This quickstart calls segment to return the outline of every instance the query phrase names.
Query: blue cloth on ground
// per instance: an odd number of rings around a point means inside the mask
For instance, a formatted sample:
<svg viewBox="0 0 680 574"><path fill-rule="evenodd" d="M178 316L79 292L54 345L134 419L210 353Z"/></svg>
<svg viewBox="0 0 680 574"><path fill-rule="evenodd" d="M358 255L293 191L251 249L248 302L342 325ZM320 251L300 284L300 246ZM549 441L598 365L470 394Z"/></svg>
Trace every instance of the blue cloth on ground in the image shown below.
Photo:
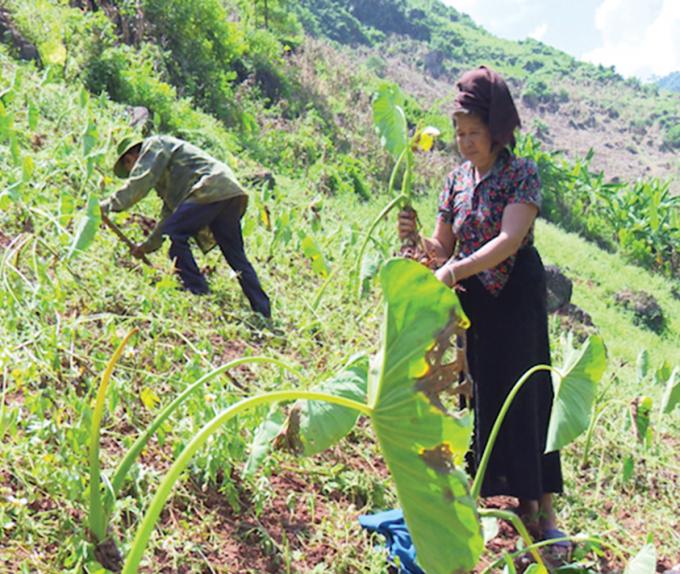
<svg viewBox="0 0 680 574"><path fill-rule="evenodd" d="M404 519L402 510L394 509L370 515L359 515L359 524L370 532L376 532L385 536L389 555L389 561L394 565L399 565L399 574L426 574L416 563L416 551Z"/></svg>

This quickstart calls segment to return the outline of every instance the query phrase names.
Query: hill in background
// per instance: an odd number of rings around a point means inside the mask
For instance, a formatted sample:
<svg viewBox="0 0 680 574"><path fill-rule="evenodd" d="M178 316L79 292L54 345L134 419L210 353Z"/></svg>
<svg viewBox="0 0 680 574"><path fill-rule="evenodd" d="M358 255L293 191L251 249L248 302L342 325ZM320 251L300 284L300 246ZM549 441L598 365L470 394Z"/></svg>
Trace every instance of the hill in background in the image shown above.
<svg viewBox="0 0 680 574"><path fill-rule="evenodd" d="M676 71L656 80L655 84L656 83L660 88L675 92L680 92L680 71Z"/></svg>
<svg viewBox="0 0 680 574"><path fill-rule="evenodd" d="M469 17L438 1L420 0L302 0L297 10L308 33L328 38L348 46L379 73L396 81L422 102L438 102L442 110L450 112L455 81L462 71L480 65L489 65L506 77L518 102L525 129L543 141L547 149L564 151L571 158L583 157L592 148L595 152L592 163L593 169L603 169L610 180L630 180L652 176L674 179L673 189L680 192L680 95L661 92L655 84L643 84L634 78L625 80L611 68L580 62L563 52L533 39L517 42L495 37L473 22Z"/></svg>

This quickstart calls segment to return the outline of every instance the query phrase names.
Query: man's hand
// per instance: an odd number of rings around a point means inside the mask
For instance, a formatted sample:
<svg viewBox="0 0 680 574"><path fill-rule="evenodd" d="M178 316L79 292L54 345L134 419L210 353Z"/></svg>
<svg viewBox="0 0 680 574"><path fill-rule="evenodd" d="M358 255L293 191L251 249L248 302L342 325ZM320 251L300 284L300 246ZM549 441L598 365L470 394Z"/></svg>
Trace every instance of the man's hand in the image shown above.
<svg viewBox="0 0 680 574"><path fill-rule="evenodd" d="M100 212L102 216L108 216L108 212L109 213L111 208L109 200L107 199L108 200L104 200L99 203Z"/></svg>
<svg viewBox="0 0 680 574"><path fill-rule="evenodd" d="M144 245L142 244L136 244L135 246L131 248L131 254L136 258L141 259L144 257L145 253Z"/></svg>

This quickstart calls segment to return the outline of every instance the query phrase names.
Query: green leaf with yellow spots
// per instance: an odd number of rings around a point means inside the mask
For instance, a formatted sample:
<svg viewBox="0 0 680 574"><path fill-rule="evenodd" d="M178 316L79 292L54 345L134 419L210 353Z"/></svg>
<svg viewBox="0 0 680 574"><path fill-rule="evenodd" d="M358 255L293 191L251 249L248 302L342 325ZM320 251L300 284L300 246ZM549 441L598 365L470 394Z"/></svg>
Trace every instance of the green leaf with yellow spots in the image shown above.
<svg viewBox="0 0 680 574"><path fill-rule="evenodd" d="M457 379L451 374L458 369L440 364L449 339L462 337L467 322L457 297L425 267L411 260L395 259L385 265L381 273L385 305L382 348L375 358L369 375L368 402L373 409L372 422L386 462L393 477L404 516L415 545L418 562L427 573L440 574L473 570L483 549L483 538L475 503L470 494L468 478L463 469L465 454L469 448L472 430L472 416L466 411L448 412L439 396Z"/></svg>

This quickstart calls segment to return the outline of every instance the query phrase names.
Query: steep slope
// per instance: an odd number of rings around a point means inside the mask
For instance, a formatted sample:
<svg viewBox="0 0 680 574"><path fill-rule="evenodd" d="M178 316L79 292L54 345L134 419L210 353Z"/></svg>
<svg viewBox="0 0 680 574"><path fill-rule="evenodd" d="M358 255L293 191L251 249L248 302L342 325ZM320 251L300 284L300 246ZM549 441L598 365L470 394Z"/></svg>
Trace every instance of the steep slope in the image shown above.
<svg viewBox="0 0 680 574"><path fill-rule="evenodd" d="M676 133L680 118L680 95L659 91L655 85L643 85L634 79L625 80L611 69L580 62L560 51L535 40L517 42L496 38L477 25L468 17L436 0L335 0L303 1L300 5L301 20L311 34L320 35L353 47L388 77L401 83L423 103L444 100L454 91L454 83L461 71L482 64L490 65L506 76L520 105L525 128L539 136L549 149L563 150L572 158L583 157L592 148L595 152L592 167L603 170L609 179L630 180L653 176L674 179L673 189L680 192L680 141Z"/></svg>

